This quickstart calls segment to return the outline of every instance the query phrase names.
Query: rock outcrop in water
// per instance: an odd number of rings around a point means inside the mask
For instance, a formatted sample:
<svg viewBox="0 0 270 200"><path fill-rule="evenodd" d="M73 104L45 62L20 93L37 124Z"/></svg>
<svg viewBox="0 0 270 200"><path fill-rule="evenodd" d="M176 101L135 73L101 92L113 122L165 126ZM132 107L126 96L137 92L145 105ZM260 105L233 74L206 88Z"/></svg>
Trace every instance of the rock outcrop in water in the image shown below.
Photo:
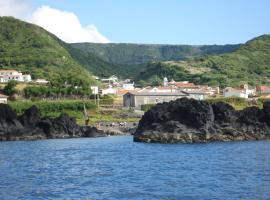
<svg viewBox="0 0 270 200"><path fill-rule="evenodd" d="M56 118L41 118L40 113L36 106L33 106L27 110L22 115L18 117L14 111L9 106L4 104L0 104L0 141L11 140L32 140L36 139L59 138L84 137L96 137L107 136L103 131L98 130L94 127L86 126L79 126L74 118L67 116L69 115L63 114Z"/></svg>
<svg viewBox="0 0 270 200"><path fill-rule="evenodd" d="M253 140L270 139L270 102L264 103L263 108L249 107L243 110L237 111L230 105L222 102L212 104L212 105L205 101L199 101L192 99L183 98L167 103L157 104L157 105L145 113L140 121L137 129L134 135L134 141L139 142L149 142L172 143L194 143L199 142L222 141L247 140Z"/></svg>

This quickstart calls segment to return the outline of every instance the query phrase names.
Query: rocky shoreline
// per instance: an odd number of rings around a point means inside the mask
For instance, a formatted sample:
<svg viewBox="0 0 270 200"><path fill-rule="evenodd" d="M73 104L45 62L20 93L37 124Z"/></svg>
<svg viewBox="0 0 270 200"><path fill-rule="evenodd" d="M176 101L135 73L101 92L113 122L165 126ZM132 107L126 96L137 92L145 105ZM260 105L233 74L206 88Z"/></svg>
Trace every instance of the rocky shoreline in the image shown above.
<svg viewBox="0 0 270 200"><path fill-rule="evenodd" d="M270 139L270 102L265 102L262 109L255 107L249 107L243 110L238 111L228 104L220 102L212 104L205 101L199 101L192 99L183 98L167 103L158 104L144 114L134 135L134 142L161 143L193 143L217 141L230 141L257 140Z"/></svg>
<svg viewBox="0 0 270 200"><path fill-rule="evenodd" d="M24 112L21 116L17 116L15 112L11 108L11 107L5 104L0 104L0 141L28 140L48 139L63 138L68 138L91 137L103 137L107 136L107 133L94 127L88 126L81 126L77 124L75 119L64 114L56 118L42 118L39 111L36 106L33 106Z"/></svg>

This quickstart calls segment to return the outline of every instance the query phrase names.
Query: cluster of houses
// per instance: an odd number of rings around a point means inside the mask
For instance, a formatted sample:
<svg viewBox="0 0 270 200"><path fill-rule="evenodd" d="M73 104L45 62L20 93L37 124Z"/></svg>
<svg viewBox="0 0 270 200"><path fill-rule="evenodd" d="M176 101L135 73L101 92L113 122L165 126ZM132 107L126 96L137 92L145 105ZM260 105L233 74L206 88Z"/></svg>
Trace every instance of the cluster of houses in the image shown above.
<svg viewBox="0 0 270 200"><path fill-rule="evenodd" d="M204 100L210 96L214 96L219 93L219 89L210 87L206 85L197 85L193 83L186 81L177 82L173 80L169 82L165 76L162 86L154 87L148 87L137 89L132 90L134 91L129 91L123 95L123 103L124 107L132 107L139 108L145 104L155 104L164 102L168 102L174 100L185 97L200 100Z"/></svg>
<svg viewBox="0 0 270 200"><path fill-rule="evenodd" d="M27 82L25 83L33 82L37 84L47 84L50 82L44 79L37 79L33 81L31 77L32 76L28 74L24 74L16 70L0 70L0 83L8 83L8 82L13 80L19 82ZM7 104L8 96L4 95L0 93L0 104Z"/></svg>
<svg viewBox="0 0 270 200"><path fill-rule="evenodd" d="M16 70L0 70L0 83L7 83L12 80L20 82L33 82L39 84L47 84L50 82L44 79L37 79L33 81L30 74L24 74Z"/></svg>
<svg viewBox="0 0 270 200"><path fill-rule="evenodd" d="M130 107L139 108L145 104L155 104L169 101L184 97L191 98L198 100L202 100L206 99L210 97L222 96L227 97L239 97L247 99L251 97L256 97L264 95L265 98L270 98L270 86L260 86L256 88L249 88L248 85L243 85L238 88L227 87L220 91L219 87L213 88L206 85L197 85L188 81L182 81L178 82L173 80L169 81L166 77L163 80L163 85L154 87L149 86L142 88L135 87L133 82L129 79L123 80L119 80L117 76L114 75L108 78L100 79L96 76L93 78L100 80L103 84L102 90L97 86L91 86L92 94L99 95L115 95L123 97L123 103L124 107ZM15 80L19 82L32 82L31 75L27 74L23 74L15 70L0 70L0 83L6 83L11 80ZM42 79L38 79L33 82L40 84L48 84L49 81ZM7 103L7 96L0 94L0 103Z"/></svg>
<svg viewBox="0 0 270 200"><path fill-rule="evenodd" d="M163 80L163 85L154 87L149 86L142 88L135 87L133 82L129 79L123 80L119 80L116 76L112 76L105 79L99 79L104 83L105 87L102 89L94 88L90 88L97 93L94 94L106 95L110 94L124 97L123 98L123 106L126 107L140 108L143 104L155 104L169 101L184 97L191 98L198 100L204 100L210 97L215 97L219 96L228 97L239 97L247 99L265 94L270 94L270 86L260 86L256 88L251 88L246 85L241 85L239 88L227 87L222 90L219 89L219 87L213 88L207 85L197 85L191 82L187 81L176 81L172 80L170 81L165 77Z"/></svg>

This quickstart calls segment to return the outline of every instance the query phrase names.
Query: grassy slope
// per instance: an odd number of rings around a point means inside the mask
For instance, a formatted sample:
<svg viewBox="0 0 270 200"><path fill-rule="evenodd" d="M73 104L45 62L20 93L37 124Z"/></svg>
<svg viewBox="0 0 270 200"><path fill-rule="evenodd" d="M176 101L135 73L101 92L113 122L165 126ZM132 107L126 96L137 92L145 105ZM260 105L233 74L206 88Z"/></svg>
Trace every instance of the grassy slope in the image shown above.
<svg viewBox="0 0 270 200"><path fill-rule="evenodd" d="M177 61L167 62L157 62L149 64L145 70L141 72L137 78L138 81L143 80L147 83L152 82L156 79L161 80L165 76L178 80L189 80L198 83L226 86L236 86L243 83L248 83L252 85L265 84L270 84L270 35L263 35L247 42L234 52L217 55L209 55L198 58L191 59L181 62Z"/></svg>
<svg viewBox="0 0 270 200"><path fill-rule="evenodd" d="M94 82L91 78L90 73L75 61L70 54L66 44L53 35L41 28L35 25L21 21L11 17L0 17L0 68L5 69L16 69L26 73L30 73L35 78L45 78L55 83L64 83L65 81L73 83L87 82L85 83Z"/></svg>
<svg viewBox="0 0 270 200"><path fill-rule="evenodd" d="M85 56L89 55L97 57L106 62L97 66L86 67L98 75L104 74L104 71L124 77L128 77L133 78L137 76L141 70L144 70L148 62L170 60L185 60L192 57L195 57L207 54L218 54L226 52L230 52L234 50L240 46L238 45L208 45L202 46L180 45L156 45L134 44L112 44L114 43L107 44L85 43L76 43L70 45L73 47L81 51ZM82 58L83 64L87 66L89 62L87 59Z"/></svg>
<svg viewBox="0 0 270 200"><path fill-rule="evenodd" d="M99 57L108 62L116 64L131 65L135 65L142 64L154 61L175 60L184 60L191 57L204 55L207 54L218 54L226 52L230 52L238 48L240 45L207 45L203 46L181 45L166 45L128 44L123 43L117 44L112 43L108 44L86 43L76 43L70 45L85 52L89 52L94 54Z"/></svg>

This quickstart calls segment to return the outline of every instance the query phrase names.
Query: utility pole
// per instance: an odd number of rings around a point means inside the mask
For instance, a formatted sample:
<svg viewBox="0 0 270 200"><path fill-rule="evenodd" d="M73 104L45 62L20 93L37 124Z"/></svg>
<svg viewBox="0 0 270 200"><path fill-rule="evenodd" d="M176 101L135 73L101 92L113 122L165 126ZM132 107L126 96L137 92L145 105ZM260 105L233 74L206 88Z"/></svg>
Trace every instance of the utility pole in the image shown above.
<svg viewBox="0 0 270 200"><path fill-rule="evenodd" d="M99 110L99 95L97 93L97 106Z"/></svg>

